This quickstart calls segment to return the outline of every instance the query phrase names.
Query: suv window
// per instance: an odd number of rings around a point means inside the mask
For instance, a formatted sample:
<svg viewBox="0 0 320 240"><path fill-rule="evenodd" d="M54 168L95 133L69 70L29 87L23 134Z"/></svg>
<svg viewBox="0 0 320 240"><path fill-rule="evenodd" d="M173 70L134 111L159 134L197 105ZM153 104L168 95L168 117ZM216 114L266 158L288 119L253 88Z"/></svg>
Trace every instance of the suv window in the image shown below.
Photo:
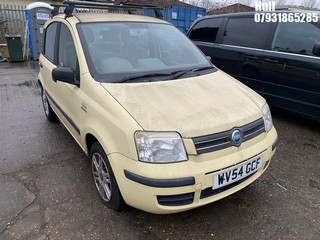
<svg viewBox="0 0 320 240"><path fill-rule="evenodd" d="M229 19L228 23L227 23L222 42L224 44L239 46L254 48L263 48L265 43L262 39L266 39L268 31L268 23L257 23L251 18L233 18Z"/></svg>
<svg viewBox="0 0 320 240"><path fill-rule="evenodd" d="M47 58L53 62L54 61L55 47L55 38L57 30L58 23L52 23L47 27L46 32L45 43L44 54Z"/></svg>
<svg viewBox="0 0 320 240"><path fill-rule="evenodd" d="M72 36L68 28L63 24L61 24L60 34L59 39L59 54L58 65L62 67L69 67L75 71L76 71L77 67L77 57L75 47Z"/></svg>
<svg viewBox="0 0 320 240"><path fill-rule="evenodd" d="M320 27L318 23L310 23L306 22L296 23L291 23L279 23L276 30L275 36L272 43L272 50L301 54L306 55L313 55L312 51L315 43L320 42Z"/></svg>
<svg viewBox="0 0 320 240"><path fill-rule="evenodd" d="M194 41L211 42L215 42L218 32L223 20L223 18L215 18L211 19L206 19L199 22L194 26L189 36L190 39Z"/></svg>

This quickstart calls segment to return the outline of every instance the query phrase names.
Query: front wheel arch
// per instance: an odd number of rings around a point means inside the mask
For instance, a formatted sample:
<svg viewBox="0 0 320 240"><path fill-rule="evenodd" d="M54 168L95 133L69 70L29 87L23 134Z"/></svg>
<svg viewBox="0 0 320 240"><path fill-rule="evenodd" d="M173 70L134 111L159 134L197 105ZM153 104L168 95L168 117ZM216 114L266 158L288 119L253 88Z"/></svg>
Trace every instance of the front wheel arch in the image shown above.
<svg viewBox="0 0 320 240"><path fill-rule="evenodd" d="M87 133L85 137L85 140L87 153L88 157L90 155L90 151L92 147L92 146L95 142L99 142L97 138L92 134L91 133Z"/></svg>
<svg viewBox="0 0 320 240"><path fill-rule="evenodd" d="M103 204L112 209L117 211L121 211L126 205L121 193L114 174L108 158L99 142L97 141L92 144L90 150L89 158L91 163L91 169L95 186L99 197Z"/></svg>

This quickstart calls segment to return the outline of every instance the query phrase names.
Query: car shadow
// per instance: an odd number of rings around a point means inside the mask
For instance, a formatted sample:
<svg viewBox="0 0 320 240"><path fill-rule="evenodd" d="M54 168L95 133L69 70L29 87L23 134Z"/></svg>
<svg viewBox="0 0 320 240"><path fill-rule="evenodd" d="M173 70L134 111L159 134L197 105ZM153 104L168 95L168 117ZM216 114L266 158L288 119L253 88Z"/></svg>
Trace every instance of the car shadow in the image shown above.
<svg viewBox="0 0 320 240"><path fill-rule="evenodd" d="M282 109L274 107L270 107L273 119L276 121L278 120L282 122L285 122L291 125L303 126L304 127L309 129L310 130L320 133L320 120L312 119L305 117L299 115Z"/></svg>

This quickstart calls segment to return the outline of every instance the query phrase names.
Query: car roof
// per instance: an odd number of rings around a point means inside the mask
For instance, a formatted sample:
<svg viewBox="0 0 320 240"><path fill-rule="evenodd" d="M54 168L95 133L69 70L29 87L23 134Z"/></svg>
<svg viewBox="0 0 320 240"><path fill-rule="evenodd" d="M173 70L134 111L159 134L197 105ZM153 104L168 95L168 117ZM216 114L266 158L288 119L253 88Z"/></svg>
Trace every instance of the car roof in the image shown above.
<svg viewBox="0 0 320 240"><path fill-rule="evenodd" d="M73 18L73 17L77 18L79 22L85 23L92 22L143 22L156 23L169 24L169 23L163 20L155 18L145 16L129 14L117 13L73 13L72 16L66 18ZM65 18L65 14L60 14L54 17L53 18L53 19L58 18Z"/></svg>

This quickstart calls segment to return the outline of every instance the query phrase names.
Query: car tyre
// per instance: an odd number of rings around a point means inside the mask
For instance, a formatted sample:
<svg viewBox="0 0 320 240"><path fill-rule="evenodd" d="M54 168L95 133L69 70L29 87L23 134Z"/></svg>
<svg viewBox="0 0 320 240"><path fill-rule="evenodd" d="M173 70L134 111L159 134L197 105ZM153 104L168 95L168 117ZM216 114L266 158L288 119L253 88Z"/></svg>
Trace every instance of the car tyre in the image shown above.
<svg viewBox="0 0 320 240"><path fill-rule="evenodd" d="M111 166L105 153L101 146L97 141L92 146L90 152L91 167L95 186L100 198L105 205L110 208L114 210L119 211L123 209L125 205L124 201L121 194L113 172Z"/></svg>
<svg viewBox="0 0 320 240"><path fill-rule="evenodd" d="M54 111L52 109L49 103L46 92L45 91L42 87L41 89L41 92L43 108L47 119L52 122L54 122L58 121L58 118Z"/></svg>

